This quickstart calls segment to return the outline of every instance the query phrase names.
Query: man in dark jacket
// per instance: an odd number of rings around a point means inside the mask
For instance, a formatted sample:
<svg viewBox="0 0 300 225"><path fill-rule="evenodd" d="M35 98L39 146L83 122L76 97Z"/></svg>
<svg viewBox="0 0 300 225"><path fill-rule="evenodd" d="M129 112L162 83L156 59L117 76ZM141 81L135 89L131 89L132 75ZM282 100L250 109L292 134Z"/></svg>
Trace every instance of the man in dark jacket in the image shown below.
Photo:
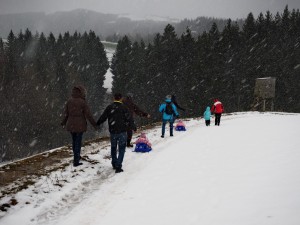
<svg viewBox="0 0 300 225"><path fill-rule="evenodd" d="M131 115L128 108L122 103L122 96L119 92L114 95L114 102L108 106L98 120L96 125L99 125L107 120L108 120L111 144L111 151L112 165L116 173L123 172L122 165L126 147L127 133L126 131L130 128L132 130L136 130L136 126L135 126ZM117 147L119 153L117 156Z"/></svg>
<svg viewBox="0 0 300 225"><path fill-rule="evenodd" d="M73 149L74 157L73 165L76 167L83 164L79 162L80 160L81 145L83 133L87 130L87 119L95 129L97 128L96 123L92 115L85 99L86 97L86 91L84 87L80 85L73 87L71 98L67 101L64 112L64 118L61 124L64 128L65 124L68 131L72 134L72 145Z"/></svg>
<svg viewBox="0 0 300 225"><path fill-rule="evenodd" d="M150 118L150 114L144 112L133 102L132 97L133 99L133 94L129 92L125 98L123 98L122 102L127 106L131 114L132 118L134 117L134 113L135 114L141 117L145 117ZM133 145L131 143L132 138L133 134L132 129L129 128L127 131L127 147L133 147Z"/></svg>
<svg viewBox="0 0 300 225"><path fill-rule="evenodd" d="M181 110L184 111L185 111L185 109L178 105L180 104L177 103L176 96L174 93L171 97L172 104L173 103L176 107L176 108Z"/></svg>

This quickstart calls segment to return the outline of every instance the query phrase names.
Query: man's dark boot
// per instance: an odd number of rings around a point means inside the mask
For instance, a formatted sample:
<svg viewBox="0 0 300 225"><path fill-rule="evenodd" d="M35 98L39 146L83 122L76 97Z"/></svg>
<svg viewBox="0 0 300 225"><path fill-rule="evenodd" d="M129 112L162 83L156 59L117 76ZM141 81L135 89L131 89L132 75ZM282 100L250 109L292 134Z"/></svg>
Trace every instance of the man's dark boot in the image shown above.
<svg viewBox="0 0 300 225"><path fill-rule="evenodd" d="M80 163L73 163L73 166L76 167L84 164L82 163L78 162Z"/></svg>
<svg viewBox="0 0 300 225"><path fill-rule="evenodd" d="M128 147L132 148L133 146L133 144L127 144L127 148Z"/></svg>
<svg viewBox="0 0 300 225"><path fill-rule="evenodd" d="M130 143L131 141L132 140L127 140L127 147L128 147L132 148L133 146L134 145Z"/></svg>
<svg viewBox="0 0 300 225"><path fill-rule="evenodd" d="M119 173L124 171L123 170L122 168L116 168L115 173Z"/></svg>

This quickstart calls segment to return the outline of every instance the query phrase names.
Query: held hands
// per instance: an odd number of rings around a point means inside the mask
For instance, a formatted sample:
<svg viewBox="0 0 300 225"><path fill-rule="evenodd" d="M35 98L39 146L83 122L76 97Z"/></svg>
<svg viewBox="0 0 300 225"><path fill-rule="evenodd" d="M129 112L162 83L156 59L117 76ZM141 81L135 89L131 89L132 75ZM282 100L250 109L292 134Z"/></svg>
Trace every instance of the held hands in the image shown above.
<svg viewBox="0 0 300 225"><path fill-rule="evenodd" d="M135 125L133 128L134 133L135 132L137 131L137 127Z"/></svg>

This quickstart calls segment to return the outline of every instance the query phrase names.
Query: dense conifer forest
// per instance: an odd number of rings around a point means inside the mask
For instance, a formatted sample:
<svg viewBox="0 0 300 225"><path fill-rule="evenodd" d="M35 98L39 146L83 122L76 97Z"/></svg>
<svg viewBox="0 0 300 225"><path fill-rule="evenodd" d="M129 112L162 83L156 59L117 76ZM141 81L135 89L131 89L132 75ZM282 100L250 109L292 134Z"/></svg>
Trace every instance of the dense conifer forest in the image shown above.
<svg viewBox="0 0 300 225"><path fill-rule="evenodd" d="M111 70L114 76L112 91L125 94L129 92L134 93L134 101L144 110L152 115L150 120L136 120L141 125L162 120L158 108L167 94L176 94L179 104L187 110L179 115L185 117L201 117L207 105L211 106L213 98L218 98L223 102L226 112L257 110L259 106L255 103L254 92L255 79L263 77L276 77L275 111L300 112L300 103L299 99L300 89L300 16L299 9L289 10L287 6L284 11L275 15L267 12L255 18L252 13L248 15L242 27L229 19L221 31L214 22L210 29L196 36L188 26L185 32L178 35L173 25L167 25L162 33L157 33L149 44L142 40L133 42L126 35L119 40L111 65ZM104 47L99 38L93 31L82 33L72 33L67 32L56 37L51 32L47 37L42 33L33 34L28 30L16 34L11 31L6 41L0 40L0 122L2 130L0 138L0 161L23 157L60 146L70 141L69 134L60 127L61 116L65 102L69 98L71 89L76 84L83 84L88 90L87 100L96 119L105 107L106 91L103 87L104 76L109 66ZM86 136L94 136L92 132Z"/></svg>
<svg viewBox="0 0 300 225"><path fill-rule="evenodd" d="M0 89L1 111L0 122L2 130L0 140L0 158L5 159L9 159L33 154L42 150L54 148L69 142L69 134L60 127L64 105L66 101L70 96L72 87L77 84L82 84L88 89L87 100L90 104L91 109L95 116L99 115L103 107L103 102L106 90L103 87L104 76L109 66L104 47L99 38L92 32L82 34L75 32L72 36L67 32L56 39L52 33L47 38L43 33L33 35L28 29L23 33L22 31L16 35L11 31L5 44L0 39Z"/></svg>
<svg viewBox="0 0 300 225"><path fill-rule="evenodd" d="M218 98L223 102L226 112L258 110L259 106L255 100L254 93L255 79L265 77L276 77L276 88L275 111L300 112L300 103L299 99L300 89L300 15L299 10L289 11L287 6L283 12L273 15L269 12L260 15L256 19L250 12L240 30L238 24L228 20L223 30L219 30L215 22L208 32L204 32L195 38L188 27L181 36L177 36L173 25L166 25L163 34L157 34L152 43L146 46L143 41L132 43L126 36L118 42L116 53L113 59L111 68L114 75L113 91L119 91L123 93L130 92L134 93L139 104L154 116L154 120L159 120L161 116L157 113L158 105L164 100L164 96L168 94L176 94L178 102L187 110L181 115L185 117L201 116L207 106L211 106L214 98Z"/></svg>

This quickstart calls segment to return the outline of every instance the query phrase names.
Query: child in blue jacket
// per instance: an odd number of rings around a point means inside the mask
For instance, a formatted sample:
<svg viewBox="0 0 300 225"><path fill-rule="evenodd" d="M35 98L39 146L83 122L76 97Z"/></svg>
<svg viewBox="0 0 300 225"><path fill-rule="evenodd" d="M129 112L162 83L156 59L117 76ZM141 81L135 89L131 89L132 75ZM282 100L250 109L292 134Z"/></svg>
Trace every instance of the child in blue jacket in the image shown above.
<svg viewBox="0 0 300 225"><path fill-rule="evenodd" d="M210 126L210 122L211 114L210 108L211 107L207 106L206 111L204 113L204 117L206 126Z"/></svg>
<svg viewBox="0 0 300 225"><path fill-rule="evenodd" d="M165 103L161 104L159 108L159 112L163 113L163 116L162 133L161 137L164 138L165 132L165 127L167 122L171 123L170 124L170 136L173 136L173 124L175 120L179 115L177 111L177 110L176 106L172 103L171 99L171 95L167 95L165 101Z"/></svg>

